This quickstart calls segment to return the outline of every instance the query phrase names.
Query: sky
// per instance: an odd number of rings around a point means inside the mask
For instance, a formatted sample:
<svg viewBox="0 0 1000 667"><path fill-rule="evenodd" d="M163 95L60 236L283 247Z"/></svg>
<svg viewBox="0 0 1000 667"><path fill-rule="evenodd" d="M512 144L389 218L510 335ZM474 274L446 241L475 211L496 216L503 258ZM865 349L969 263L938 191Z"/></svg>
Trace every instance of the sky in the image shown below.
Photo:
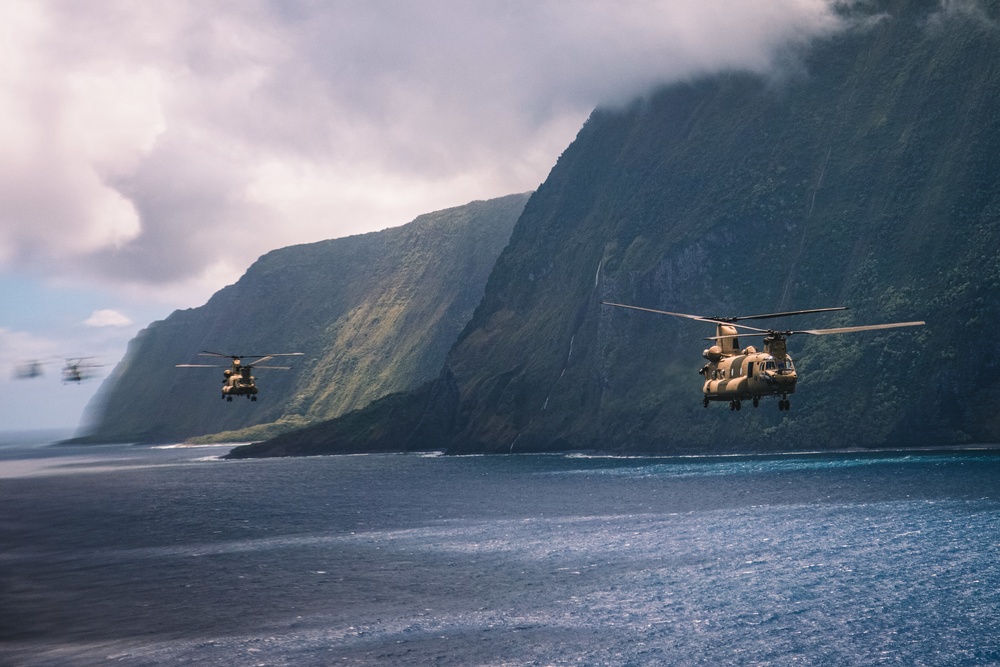
<svg viewBox="0 0 1000 667"><path fill-rule="evenodd" d="M595 107L623 105L660 85L734 68L769 73L787 67L796 47L843 28L828 0L601 0L328 0L174 0L164 3L105 0L0 0L0 430L77 427L98 386L142 328L178 309L197 307L271 249L398 226L423 213L537 188ZM59 371L66 358L93 356L97 379L63 385ZM17 365L36 359L45 361L42 377L14 380ZM164 367L190 360L163 359Z"/></svg>

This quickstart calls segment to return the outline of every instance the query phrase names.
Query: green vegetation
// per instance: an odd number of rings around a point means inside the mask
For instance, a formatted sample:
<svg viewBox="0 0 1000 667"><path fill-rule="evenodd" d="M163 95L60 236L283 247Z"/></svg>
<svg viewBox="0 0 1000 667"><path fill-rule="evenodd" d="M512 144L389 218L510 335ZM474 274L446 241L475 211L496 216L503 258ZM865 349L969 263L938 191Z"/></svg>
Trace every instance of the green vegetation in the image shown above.
<svg viewBox="0 0 1000 667"><path fill-rule="evenodd" d="M519 194L424 215L406 225L378 232L276 250L261 257L238 282L218 292L202 307L177 312L142 331L130 344L127 354L102 388L95 407L96 421L85 440L93 442L161 442L197 438L197 442L247 441L266 438L360 408L385 395L416 387L438 376L444 358L481 297L491 267L507 240L529 194ZM260 392L257 403L240 398L231 403L218 400L223 369L175 369L174 364L204 362L197 352L205 349L227 353L305 352L305 357L289 359L290 371L255 369Z"/></svg>

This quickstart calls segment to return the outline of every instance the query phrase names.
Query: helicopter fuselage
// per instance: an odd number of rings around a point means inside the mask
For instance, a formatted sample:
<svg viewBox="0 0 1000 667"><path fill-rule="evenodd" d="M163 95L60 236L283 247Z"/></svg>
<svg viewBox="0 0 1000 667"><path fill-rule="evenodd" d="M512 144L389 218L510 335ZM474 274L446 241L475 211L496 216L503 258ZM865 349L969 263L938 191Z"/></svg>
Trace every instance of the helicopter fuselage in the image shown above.
<svg viewBox="0 0 1000 667"><path fill-rule="evenodd" d="M765 350L761 352L752 346L740 350L736 328L726 325L718 325L716 338L717 344L702 352L708 362L699 372L705 376L703 390L705 407L711 401L729 401L732 409L739 410L743 400L751 400L756 408L761 397L780 396L779 409L788 410L788 395L794 393L798 378L792 358L788 355L784 338L780 336L770 336L764 340Z"/></svg>
<svg viewBox="0 0 1000 667"><path fill-rule="evenodd" d="M259 393L255 383L255 379L251 374L252 366L248 366L241 365L239 360L234 360L232 368L223 372L224 377L222 389L222 398L231 400L233 396L246 396L256 402L256 394Z"/></svg>

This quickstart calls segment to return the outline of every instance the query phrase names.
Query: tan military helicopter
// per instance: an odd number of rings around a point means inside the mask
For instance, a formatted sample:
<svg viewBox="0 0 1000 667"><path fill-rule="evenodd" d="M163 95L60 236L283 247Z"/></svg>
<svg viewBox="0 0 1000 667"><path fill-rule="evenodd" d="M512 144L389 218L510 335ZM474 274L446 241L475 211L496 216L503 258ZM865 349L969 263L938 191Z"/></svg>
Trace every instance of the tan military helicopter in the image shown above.
<svg viewBox="0 0 1000 667"><path fill-rule="evenodd" d="M278 353L262 355L232 355L206 351L202 351L198 356L211 356L231 359L231 366L223 372L222 399L232 402L233 396L245 396L253 402L257 401L258 390L254 377L251 372L254 367L258 368L288 370L288 366L267 366L261 364L279 356L304 356L302 352L290 353ZM226 366L216 364L176 364L177 368L217 368ZM256 360L244 365L243 359Z"/></svg>
<svg viewBox="0 0 1000 667"><path fill-rule="evenodd" d="M729 401L731 410L741 410L742 400L751 400L754 407L758 407L761 397L778 396L778 407L781 412L791 409L788 395L794 393L798 379L792 359L787 353L786 338L797 334L820 335L837 334L925 325L923 321L905 322L824 329L792 330L767 330L736 323L743 320L759 320L824 312L848 310L844 307L824 308L735 317L707 317L608 302L601 302L605 305L667 315L716 324L716 335L707 339L716 343L702 353L709 362L698 372L705 376L703 391L704 408L712 401ZM739 336L763 336L764 352L758 352L752 345L740 350ZM736 329L744 329L751 333L740 333Z"/></svg>

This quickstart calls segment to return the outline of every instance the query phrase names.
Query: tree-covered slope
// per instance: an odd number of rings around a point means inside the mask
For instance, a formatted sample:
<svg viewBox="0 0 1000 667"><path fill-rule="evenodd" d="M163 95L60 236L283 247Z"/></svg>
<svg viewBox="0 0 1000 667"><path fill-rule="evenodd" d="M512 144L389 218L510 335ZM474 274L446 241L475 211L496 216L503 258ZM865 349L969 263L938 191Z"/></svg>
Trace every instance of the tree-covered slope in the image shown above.
<svg viewBox="0 0 1000 667"><path fill-rule="evenodd" d="M936 4L888 3L889 16L814 47L803 74L778 83L736 73L669 89L623 112L597 112L528 207L490 279L484 301L448 362L462 389L465 439L488 446L572 444L703 449L869 446L941 439L951 442L1000 437L996 417L997 351L983 344L1000 315L1000 187L1000 31L976 14L936 11ZM845 304L853 309L844 315L797 320L788 327L818 327L919 319L929 322L924 330L792 340L803 378L790 415L768 406L730 416L700 404L700 353L712 327L598 306L602 300L708 315L733 315ZM501 329L509 348L531 351L481 364L482 352Z"/></svg>
<svg viewBox="0 0 1000 667"><path fill-rule="evenodd" d="M668 87L624 109L596 110L527 205L489 279L483 300L447 359L444 373L457 387L452 426L437 436L452 451L516 451L569 448L689 452L947 444L1000 440L1000 361L993 331L1000 322L1000 20L996 4L887 0L846 9L853 28L811 46L798 67L775 79L733 72ZM790 339L801 377L791 412L779 412L773 402L732 414L724 405L702 408L700 367L711 325L600 306L602 300L717 317L846 304L850 311L775 322L781 328L814 328L921 319L928 325L920 329ZM345 435L335 430L312 436L346 448Z"/></svg>
<svg viewBox="0 0 1000 667"><path fill-rule="evenodd" d="M204 306L175 313L143 330L130 344L126 356L103 385L94 406L96 418L87 441L169 441L207 434L226 439L254 439L339 415L385 395L418 386L437 375L446 354L479 301L491 266L507 241L528 194L518 194L423 215L407 225L378 232L280 249L262 256L237 283L217 292ZM212 363L211 358L195 356L205 349L230 354L260 354L276 352L303 352L306 356L284 360L293 370L254 370L260 392L259 401L219 401L222 369L175 369L176 363Z"/></svg>

